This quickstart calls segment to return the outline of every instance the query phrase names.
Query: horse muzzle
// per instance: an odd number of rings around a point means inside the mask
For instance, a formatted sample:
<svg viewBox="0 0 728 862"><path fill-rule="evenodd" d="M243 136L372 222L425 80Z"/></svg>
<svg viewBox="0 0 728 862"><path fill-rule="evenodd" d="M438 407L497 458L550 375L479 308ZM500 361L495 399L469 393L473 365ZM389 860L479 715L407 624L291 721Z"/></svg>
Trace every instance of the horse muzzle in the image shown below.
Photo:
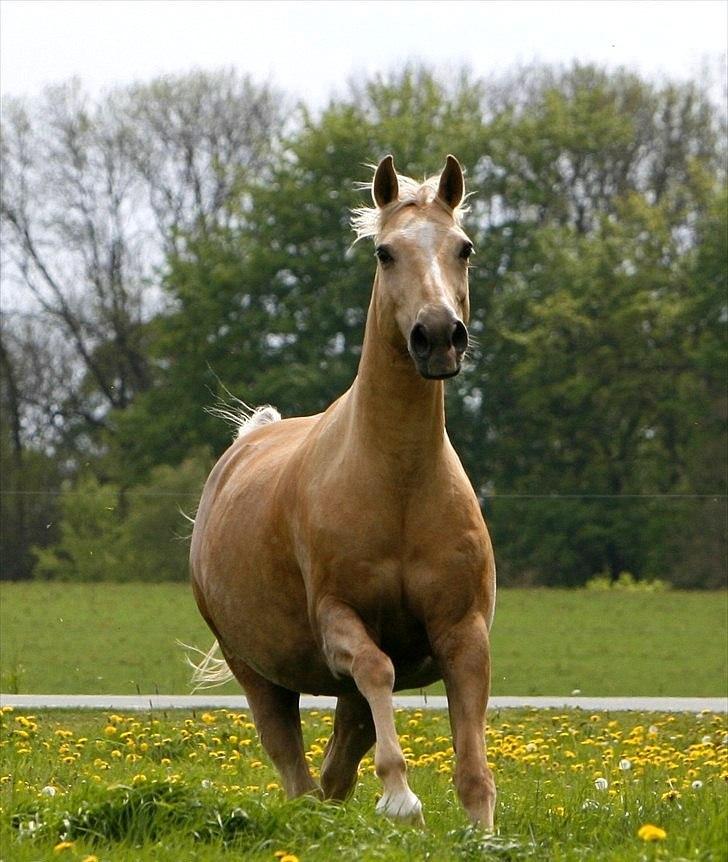
<svg viewBox="0 0 728 862"><path fill-rule="evenodd" d="M460 371L462 358L468 345L468 333L465 324L448 308L425 308L418 313L416 321L411 330L408 341L408 348L419 373L426 379L446 379L454 376Z"/></svg>

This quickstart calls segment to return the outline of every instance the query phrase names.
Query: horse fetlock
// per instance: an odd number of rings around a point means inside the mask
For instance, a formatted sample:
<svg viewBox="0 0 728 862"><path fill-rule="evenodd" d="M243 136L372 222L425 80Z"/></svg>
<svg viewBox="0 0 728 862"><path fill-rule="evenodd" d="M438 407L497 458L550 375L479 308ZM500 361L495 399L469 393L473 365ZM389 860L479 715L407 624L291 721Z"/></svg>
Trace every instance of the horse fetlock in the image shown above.
<svg viewBox="0 0 728 862"><path fill-rule="evenodd" d="M343 770L331 761L327 762L325 759L321 772L320 780L324 798L328 800L339 801L343 801L347 799L353 790L356 783L357 775L356 769Z"/></svg>
<svg viewBox="0 0 728 862"><path fill-rule="evenodd" d="M425 825L422 810L422 803L406 784L405 787L395 792L385 791L384 795L380 798L376 806L376 813L382 815L412 823L416 825Z"/></svg>
<svg viewBox="0 0 728 862"><path fill-rule="evenodd" d="M402 786L406 787L406 762L402 753L398 751L382 755L375 753L375 771L379 779L387 786L395 782L399 782Z"/></svg>
<svg viewBox="0 0 728 862"><path fill-rule="evenodd" d="M472 770L463 769L457 770L455 783L458 796L472 821L488 829L493 828L496 793L495 783L489 768L485 767Z"/></svg>

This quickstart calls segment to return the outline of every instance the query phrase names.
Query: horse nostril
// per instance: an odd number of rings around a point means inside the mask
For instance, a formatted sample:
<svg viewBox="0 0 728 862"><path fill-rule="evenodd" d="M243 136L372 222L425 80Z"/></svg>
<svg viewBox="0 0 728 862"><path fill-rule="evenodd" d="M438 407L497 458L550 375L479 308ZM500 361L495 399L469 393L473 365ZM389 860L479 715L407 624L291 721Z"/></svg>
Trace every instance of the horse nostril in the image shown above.
<svg viewBox="0 0 728 862"><path fill-rule="evenodd" d="M467 329L463 322L458 320L454 325L452 336L452 343L455 349L459 353L463 353L466 349L468 345L468 334Z"/></svg>
<svg viewBox="0 0 728 862"><path fill-rule="evenodd" d="M422 323L416 323L413 327L410 334L410 343L411 349L415 355L422 358L426 358L430 353L431 347L426 328Z"/></svg>

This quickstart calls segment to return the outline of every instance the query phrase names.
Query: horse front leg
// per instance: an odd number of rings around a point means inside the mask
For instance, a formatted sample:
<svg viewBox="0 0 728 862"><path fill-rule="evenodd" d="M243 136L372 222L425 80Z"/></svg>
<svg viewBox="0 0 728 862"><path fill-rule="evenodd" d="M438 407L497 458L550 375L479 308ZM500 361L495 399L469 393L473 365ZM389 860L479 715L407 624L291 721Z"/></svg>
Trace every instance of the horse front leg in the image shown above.
<svg viewBox="0 0 728 862"><path fill-rule="evenodd" d="M444 629L432 639L433 650L441 668L446 688L456 761L454 779L457 794L472 821L488 829L493 829L496 790L492 773L487 763L485 740L485 719L490 683L490 650L487 623L481 614L475 613L465 617L455 625Z"/></svg>
<svg viewBox="0 0 728 862"><path fill-rule="evenodd" d="M383 785L384 792L376 807L378 813L420 824L423 823L421 802L409 787L406 774L406 762L396 733L392 695L395 677L394 667L390 659L375 643L358 614L348 604L327 597L318 604L316 618L325 657L335 676L349 675L369 705L376 735L375 770Z"/></svg>

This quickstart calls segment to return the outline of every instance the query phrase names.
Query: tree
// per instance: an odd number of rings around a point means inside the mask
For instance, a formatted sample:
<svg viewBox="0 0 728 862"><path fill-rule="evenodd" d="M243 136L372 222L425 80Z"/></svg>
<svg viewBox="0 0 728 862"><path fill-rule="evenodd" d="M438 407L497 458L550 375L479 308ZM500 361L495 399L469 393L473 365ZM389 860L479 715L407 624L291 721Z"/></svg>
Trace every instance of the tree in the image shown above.
<svg viewBox="0 0 728 862"><path fill-rule="evenodd" d="M38 101L8 100L3 109L2 204L5 298L11 297L16 310L41 316L49 330L61 335L76 364L63 385L67 429L80 425L85 432L109 431L109 411L124 411L136 395L151 388L154 370L149 361L150 321L159 313L161 301L156 273L165 253L177 246L183 231L224 224L240 212L241 191L249 175L257 175L268 164L283 123L283 104L274 91L233 73L199 73L157 79L146 85L122 88L93 103L76 81L48 89Z"/></svg>
<svg viewBox="0 0 728 862"><path fill-rule="evenodd" d="M27 337L28 322L18 324L13 331L7 324L5 316L0 314L0 473L2 480L0 491L0 529L2 536L0 559L0 579L23 579L30 576L33 562L30 553L31 544L46 545L56 537L56 493L60 484L61 466L51 454L38 449L29 444L34 428L43 423L44 412L52 406L52 400L45 398L38 384L37 367L45 365L46 357L40 356L32 349L38 342L34 335Z"/></svg>
<svg viewBox="0 0 728 862"><path fill-rule="evenodd" d="M78 454L93 452L97 473L115 481L124 508L117 546L133 543L156 518L134 503L134 490L171 480L163 465L181 465L194 449L218 453L230 442L230 429L204 411L228 390L252 404L272 402L287 416L318 412L346 389L356 371L374 265L368 243L351 246L349 210L363 201L355 183L370 179L367 164L392 151L401 171L417 176L437 170L450 150L465 164L472 196L466 226L477 247L471 277L473 360L447 388L449 432L481 497L495 537L503 580L576 585L602 570L663 577L688 585L720 583L724 575L724 485L714 480L725 464L725 157L721 121L698 84L654 85L629 72L576 66L566 70L535 66L495 81L481 82L464 73L445 78L417 66L357 83L316 117L301 106L280 137L282 99L225 74L161 81L115 93L98 123L117 132L119 157L144 217L138 236L153 241L122 308L138 309L126 343L138 349L147 379L141 384L117 339L111 289L100 292L109 302L70 305L71 324L62 315L77 283L57 293L33 260L15 271L38 291L31 328L65 333L60 373L39 347L30 350L45 382L33 404L25 392L19 428L26 436L31 416L64 428L78 466ZM35 126L20 115L3 144L13 168L5 179L4 200L30 202L36 161L22 162ZM71 322L78 323L90 363L72 364L80 353ZM122 385L126 397L106 397L100 381ZM53 244L55 221L44 216L39 223ZM145 562L125 551L124 559L142 573ZM85 237L82 218L69 236ZM235 121L247 104L251 116L243 124ZM698 505L688 494L715 496ZM93 282L77 296L95 296Z"/></svg>
<svg viewBox="0 0 728 862"><path fill-rule="evenodd" d="M278 145L289 106L285 97L271 86L256 84L248 77L231 69L212 72L197 71L174 76L166 76L120 90L111 97L111 105L126 118L131 142L131 158L144 188L144 196L153 215L161 248L164 252L181 251L187 234L232 226L241 218L241 203L249 186L261 175L267 175L278 152Z"/></svg>
<svg viewBox="0 0 728 862"><path fill-rule="evenodd" d="M375 78L343 100L333 101L318 119L303 112L302 127L293 131L271 173L249 189L239 224L196 232L186 238L183 250L170 256L165 286L177 311L161 321L157 361L165 367L159 388L138 399L133 409L119 419L124 463L137 466L140 476L156 462L178 463L189 446L211 443L218 452L230 441L229 429L203 411L228 389L251 404L272 402L288 416L320 411L347 388L356 372L374 269L372 250L366 242L354 246L349 224L351 209L363 201L355 185L372 177L366 165L388 151L397 152L401 169L415 174L439 170L449 149L455 149L463 161L474 160L481 121L477 108L482 95L480 85L464 75L447 85L425 70L408 68L398 75Z"/></svg>
<svg viewBox="0 0 728 862"><path fill-rule="evenodd" d="M89 473L64 489L59 504L61 518L58 541L50 547L34 547L33 552L37 560L34 576L41 579L92 581L145 581L150 582L186 580L188 568L190 512L194 512L205 478L211 466L209 454L204 451L193 452L177 467L160 466L151 471L149 482L124 492L112 482L102 482Z"/></svg>

